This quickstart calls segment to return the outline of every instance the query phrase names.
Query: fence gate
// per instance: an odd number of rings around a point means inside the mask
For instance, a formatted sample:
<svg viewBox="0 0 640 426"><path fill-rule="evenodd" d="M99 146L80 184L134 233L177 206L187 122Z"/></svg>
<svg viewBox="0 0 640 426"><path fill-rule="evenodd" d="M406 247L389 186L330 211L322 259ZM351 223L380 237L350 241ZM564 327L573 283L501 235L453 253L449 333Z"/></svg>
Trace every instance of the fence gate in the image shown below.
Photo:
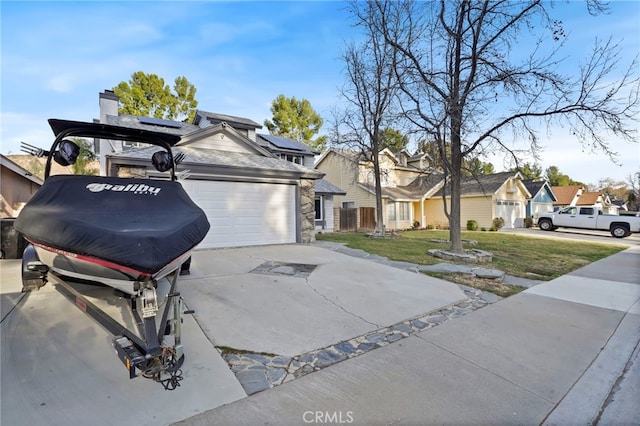
<svg viewBox="0 0 640 426"><path fill-rule="evenodd" d="M357 222L357 208L340 208L340 231L352 232L356 232Z"/></svg>
<svg viewBox="0 0 640 426"><path fill-rule="evenodd" d="M371 230L375 229L375 208L371 207L360 207L360 228L363 229L371 229Z"/></svg>

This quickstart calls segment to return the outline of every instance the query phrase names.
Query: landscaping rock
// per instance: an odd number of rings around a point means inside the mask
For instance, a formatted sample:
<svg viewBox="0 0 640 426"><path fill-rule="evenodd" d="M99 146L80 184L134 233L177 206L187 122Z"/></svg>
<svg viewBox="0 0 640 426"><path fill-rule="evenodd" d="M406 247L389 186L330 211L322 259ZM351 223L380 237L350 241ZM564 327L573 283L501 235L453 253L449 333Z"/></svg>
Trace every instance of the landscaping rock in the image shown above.
<svg viewBox="0 0 640 426"><path fill-rule="evenodd" d="M477 278L493 279L497 281L502 282L503 278L504 278L505 274L504 272L496 269L474 268L472 272Z"/></svg>
<svg viewBox="0 0 640 426"><path fill-rule="evenodd" d="M236 377L244 389L246 393L250 395L270 388L270 385L265 374L265 370L243 370L236 373Z"/></svg>

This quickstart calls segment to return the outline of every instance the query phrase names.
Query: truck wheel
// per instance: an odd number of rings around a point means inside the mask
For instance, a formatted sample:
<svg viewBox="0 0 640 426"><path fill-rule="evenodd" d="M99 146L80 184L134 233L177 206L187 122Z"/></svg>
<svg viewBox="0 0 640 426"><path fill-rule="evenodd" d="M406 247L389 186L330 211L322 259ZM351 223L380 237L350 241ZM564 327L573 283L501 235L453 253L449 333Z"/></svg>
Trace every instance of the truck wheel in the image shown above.
<svg viewBox="0 0 640 426"><path fill-rule="evenodd" d="M610 230L612 236L616 238L623 238L628 236L630 232L629 233L629 229L626 226L622 225L613 225Z"/></svg>
<svg viewBox="0 0 640 426"><path fill-rule="evenodd" d="M548 231L553 231L554 229L552 222L548 219L540 219L538 223L538 225L541 230Z"/></svg>

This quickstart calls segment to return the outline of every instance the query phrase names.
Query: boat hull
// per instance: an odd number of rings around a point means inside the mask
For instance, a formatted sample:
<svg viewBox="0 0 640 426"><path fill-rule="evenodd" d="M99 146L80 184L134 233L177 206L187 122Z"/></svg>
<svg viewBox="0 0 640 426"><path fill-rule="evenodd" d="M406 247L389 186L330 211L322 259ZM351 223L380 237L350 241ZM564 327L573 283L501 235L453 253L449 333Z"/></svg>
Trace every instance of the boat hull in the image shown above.
<svg viewBox="0 0 640 426"><path fill-rule="evenodd" d="M186 252L153 274L141 272L125 266L53 248L32 242L39 260L43 263L52 271L62 276L109 286L129 295L135 295L141 283L160 280L178 269L191 255L191 251Z"/></svg>

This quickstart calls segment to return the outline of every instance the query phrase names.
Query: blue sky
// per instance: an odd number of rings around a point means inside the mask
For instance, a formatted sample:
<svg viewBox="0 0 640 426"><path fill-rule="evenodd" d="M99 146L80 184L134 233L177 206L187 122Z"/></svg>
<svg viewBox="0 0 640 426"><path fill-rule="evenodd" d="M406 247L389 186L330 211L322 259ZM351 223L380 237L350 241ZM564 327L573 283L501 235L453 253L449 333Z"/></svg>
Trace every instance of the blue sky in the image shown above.
<svg viewBox="0 0 640 426"><path fill-rule="evenodd" d="M357 36L350 24L346 4L342 2L301 1L279 2L164 2L98 2L10 1L2 0L0 4L1 44L0 153L19 153L19 141L47 147L53 139L46 121L49 117L89 121L99 116L98 93L128 79L135 70L158 74L171 84L175 76L184 76L196 86L199 109L249 118L259 123L271 118L270 104L280 94L308 99L316 110L328 121L331 108L340 102L338 90L344 83L340 56L346 42ZM588 54L596 36L622 39L627 58L640 52L640 1L620 1L612 2L609 16L589 17L583 2L571 2L560 6L561 17L569 33L569 60ZM612 148L620 153L621 166L614 165L600 154L583 153L577 142L567 142L560 130L552 132L545 144L542 166L554 165L574 179L591 183L602 177L623 179L640 168L640 145L612 141ZM497 158L493 163L498 170L503 166Z"/></svg>

